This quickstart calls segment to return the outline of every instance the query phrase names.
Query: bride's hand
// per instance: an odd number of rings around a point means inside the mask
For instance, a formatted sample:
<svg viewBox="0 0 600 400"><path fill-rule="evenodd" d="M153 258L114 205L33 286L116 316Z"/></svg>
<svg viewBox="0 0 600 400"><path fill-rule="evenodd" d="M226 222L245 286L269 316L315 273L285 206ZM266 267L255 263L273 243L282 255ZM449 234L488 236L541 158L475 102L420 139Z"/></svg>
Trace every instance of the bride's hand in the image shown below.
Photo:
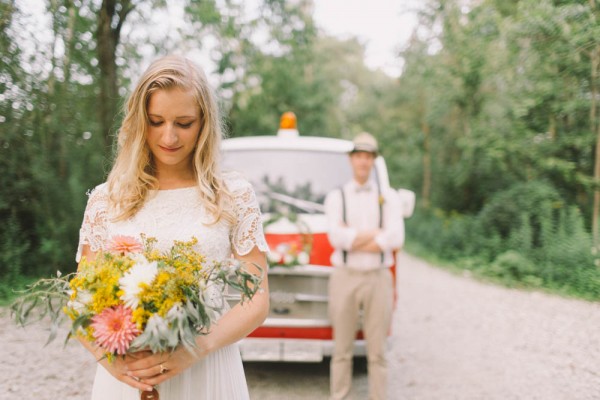
<svg viewBox="0 0 600 400"><path fill-rule="evenodd" d="M105 356L105 351L100 348L85 338L78 336L77 338L82 344L108 372L118 380L132 387L143 391L146 390L152 390L152 386L139 381L128 374L130 372L128 365L151 355L153 354L149 351L143 351L131 353L128 353L124 356L118 356L110 362L108 360Z"/></svg>
<svg viewBox="0 0 600 400"><path fill-rule="evenodd" d="M148 385L154 386L159 384L182 372L206 356L207 352L200 347L195 348L191 351L180 345L177 349L172 352L167 352L151 354L146 357L134 360L131 360L127 363L128 375L135 380ZM201 336L196 342L201 346Z"/></svg>
<svg viewBox="0 0 600 400"><path fill-rule="evenodd" d="M118 380L142 391L152 390L152 385L142 382L129 374L130 370L129 365L130 365L145 359L153 354L148 351L140 351L142 352L130 353L123 357L118 356L111 362L105 359L101 361L105 369Z"/></svg>

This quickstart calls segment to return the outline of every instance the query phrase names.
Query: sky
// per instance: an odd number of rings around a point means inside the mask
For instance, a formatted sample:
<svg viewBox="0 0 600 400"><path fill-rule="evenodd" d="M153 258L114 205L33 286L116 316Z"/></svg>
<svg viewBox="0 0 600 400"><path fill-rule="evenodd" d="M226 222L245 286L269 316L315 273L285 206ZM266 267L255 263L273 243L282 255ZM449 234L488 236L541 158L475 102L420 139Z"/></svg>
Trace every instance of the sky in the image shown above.
<svg viewBox="0 0 600 400"><path fill-rule="evenodd" d="M420 0L313 0L313 16L318 27L327 34L344 39L353 36L358 37L359 41L364 44L366 49L365 62L370 68L382 70L391 76L397 77L401 74L402 61L398 56L398 52L407 42L417 24L417 19L415 9L419 7ZM162 35L169 34L170 29L183 26L183 0L173 0L168 2L167 19L162 15L155 15L153 32L138 32L142 35ZM208 56L205 49L196 54L186 54L202 64L206 62ZM239 0L244 2L247 10L251 10L259 3L255 0Z"/></svg>
<svg viewBox="0 0 600 400"><path fill-rule="evenodd" d="M403 64L397 55L399 50L408 40L417 22L415 12L411 10L411 3L415 5L415 1L399 0L314 0L314 17L317 25L327 33L342 38L356 35L366 46L366 64L372 68L379 68L391 76L399 76Z"/></svg>
<svg viewBox="0 0 600 400"><path fill-rule="evenodd" d="M398 52L407 41L416 25L417 20L414 10L420 0L314 0L314 16L317 26L326 33L343 39L353 36L357 37L366 47L365 62L370 68L382 70L391 76L397 77L401 74L402 61L398 56ZM157 21L150 21L156 28L154 34L162 35L167 34L174 28L182 24L182 0L175 0L168 3L168 17L155 15L151 17ZM43 15L46 2L41 0L18 0L25 12L33 17L32 23ZM49 36L37 31L37 41L44 42L48 40ZM147 35L149 32L126 32L137 34ZM128 31L126 26L123 31Z"/></svg>

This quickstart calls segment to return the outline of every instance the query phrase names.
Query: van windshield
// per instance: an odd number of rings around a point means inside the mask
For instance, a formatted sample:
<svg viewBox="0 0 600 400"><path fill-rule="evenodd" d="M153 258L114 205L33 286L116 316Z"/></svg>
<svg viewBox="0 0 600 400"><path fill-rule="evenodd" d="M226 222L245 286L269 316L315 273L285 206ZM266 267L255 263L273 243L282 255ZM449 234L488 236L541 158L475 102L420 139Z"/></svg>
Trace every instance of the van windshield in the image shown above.
<svg viewBox="0 0 600 400"><path fill-rule="evenodd" d="M223 153L223 170L239 171L253 184L263 213L282 212L281 207L287 207L287 211L308 213L323 212L323 200L328 192L342 185L351 179L352 173L347 154L343 153L300 150L230 150Z"/></svg>

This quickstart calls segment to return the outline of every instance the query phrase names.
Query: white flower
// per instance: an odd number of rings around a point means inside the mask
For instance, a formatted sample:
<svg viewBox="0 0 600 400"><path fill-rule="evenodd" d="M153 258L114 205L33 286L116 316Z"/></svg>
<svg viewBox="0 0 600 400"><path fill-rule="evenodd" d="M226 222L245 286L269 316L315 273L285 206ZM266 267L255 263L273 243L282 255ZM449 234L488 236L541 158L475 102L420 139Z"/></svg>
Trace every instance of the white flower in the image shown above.
<svg viewBox="0 0 600 400"><path fill-rule="evenodd" d="M310 259L310 257L308 253L304 251L303 251L298 254L297 259L298 263L304 265L309 263Z"/></svg>
<svg viewBox="0 0 600 400"><path fill-rule="evenodd" d="M292 264L290 263L294 262L294 256L290 254L285 254L283 260L284 264Z"/></svg>
<svg viewBox="0 0 600 400"><path fill-rule="evenodd" d="M228 268L229 273L235 273L241 268L241 264L242 264L239 260L231 259L230 259L221 267L226 268Z"/></svg>
<svg viewBox="0 0 600 400"><path fill-rule="evenodd" d="M68 301L67 306L72 309L79 313L84 312L86 308L92 301L92 294L88 291L79 291L75 299ZM70 289L69 296L72 292Z"/></svg>
<svg viewBox="0 0 600 400"><path fill-rule="evenodd" d="M276 252L269 252L268 255L268 260L272 263L279 263L282 257L282 256L280 253Z"/></svg>
<svg viewBox="0 0 600 400"><path fill-rule="evenodd" d="M139 260L130 270L125 273L123 277L119 279L120 288L124 293L121 297L127 307L133 309L137 308L139 301L139 294L142 288L142 283L147 285L151 284L158 272L158 266L156 261L152 262L148 262L145 258Z"/></svg>
<svg viewBox="0 0 600 400"><path fill-rule="evenodd" d="M285 254L285 253L289 252L290 248L290 245L287 243L282 243L278 245L277 245L275 250L276 250L277 253Z"/></svg>

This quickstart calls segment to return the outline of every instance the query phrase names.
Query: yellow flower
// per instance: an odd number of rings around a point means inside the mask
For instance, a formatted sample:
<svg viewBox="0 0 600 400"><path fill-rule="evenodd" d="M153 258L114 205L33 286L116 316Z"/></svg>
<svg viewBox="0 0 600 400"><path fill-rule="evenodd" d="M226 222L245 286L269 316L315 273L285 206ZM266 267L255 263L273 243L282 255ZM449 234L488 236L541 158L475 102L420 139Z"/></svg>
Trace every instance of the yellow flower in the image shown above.
<svg viewBox="0 0 600 400"><path fill-rule="evenodd" d="M152 314L152 313L148 311L141 307L139 307L134 310L133 311L132 316L132 320L135 324L136 322L137 329L141 330L145 327L146 323Z"/></svg>

